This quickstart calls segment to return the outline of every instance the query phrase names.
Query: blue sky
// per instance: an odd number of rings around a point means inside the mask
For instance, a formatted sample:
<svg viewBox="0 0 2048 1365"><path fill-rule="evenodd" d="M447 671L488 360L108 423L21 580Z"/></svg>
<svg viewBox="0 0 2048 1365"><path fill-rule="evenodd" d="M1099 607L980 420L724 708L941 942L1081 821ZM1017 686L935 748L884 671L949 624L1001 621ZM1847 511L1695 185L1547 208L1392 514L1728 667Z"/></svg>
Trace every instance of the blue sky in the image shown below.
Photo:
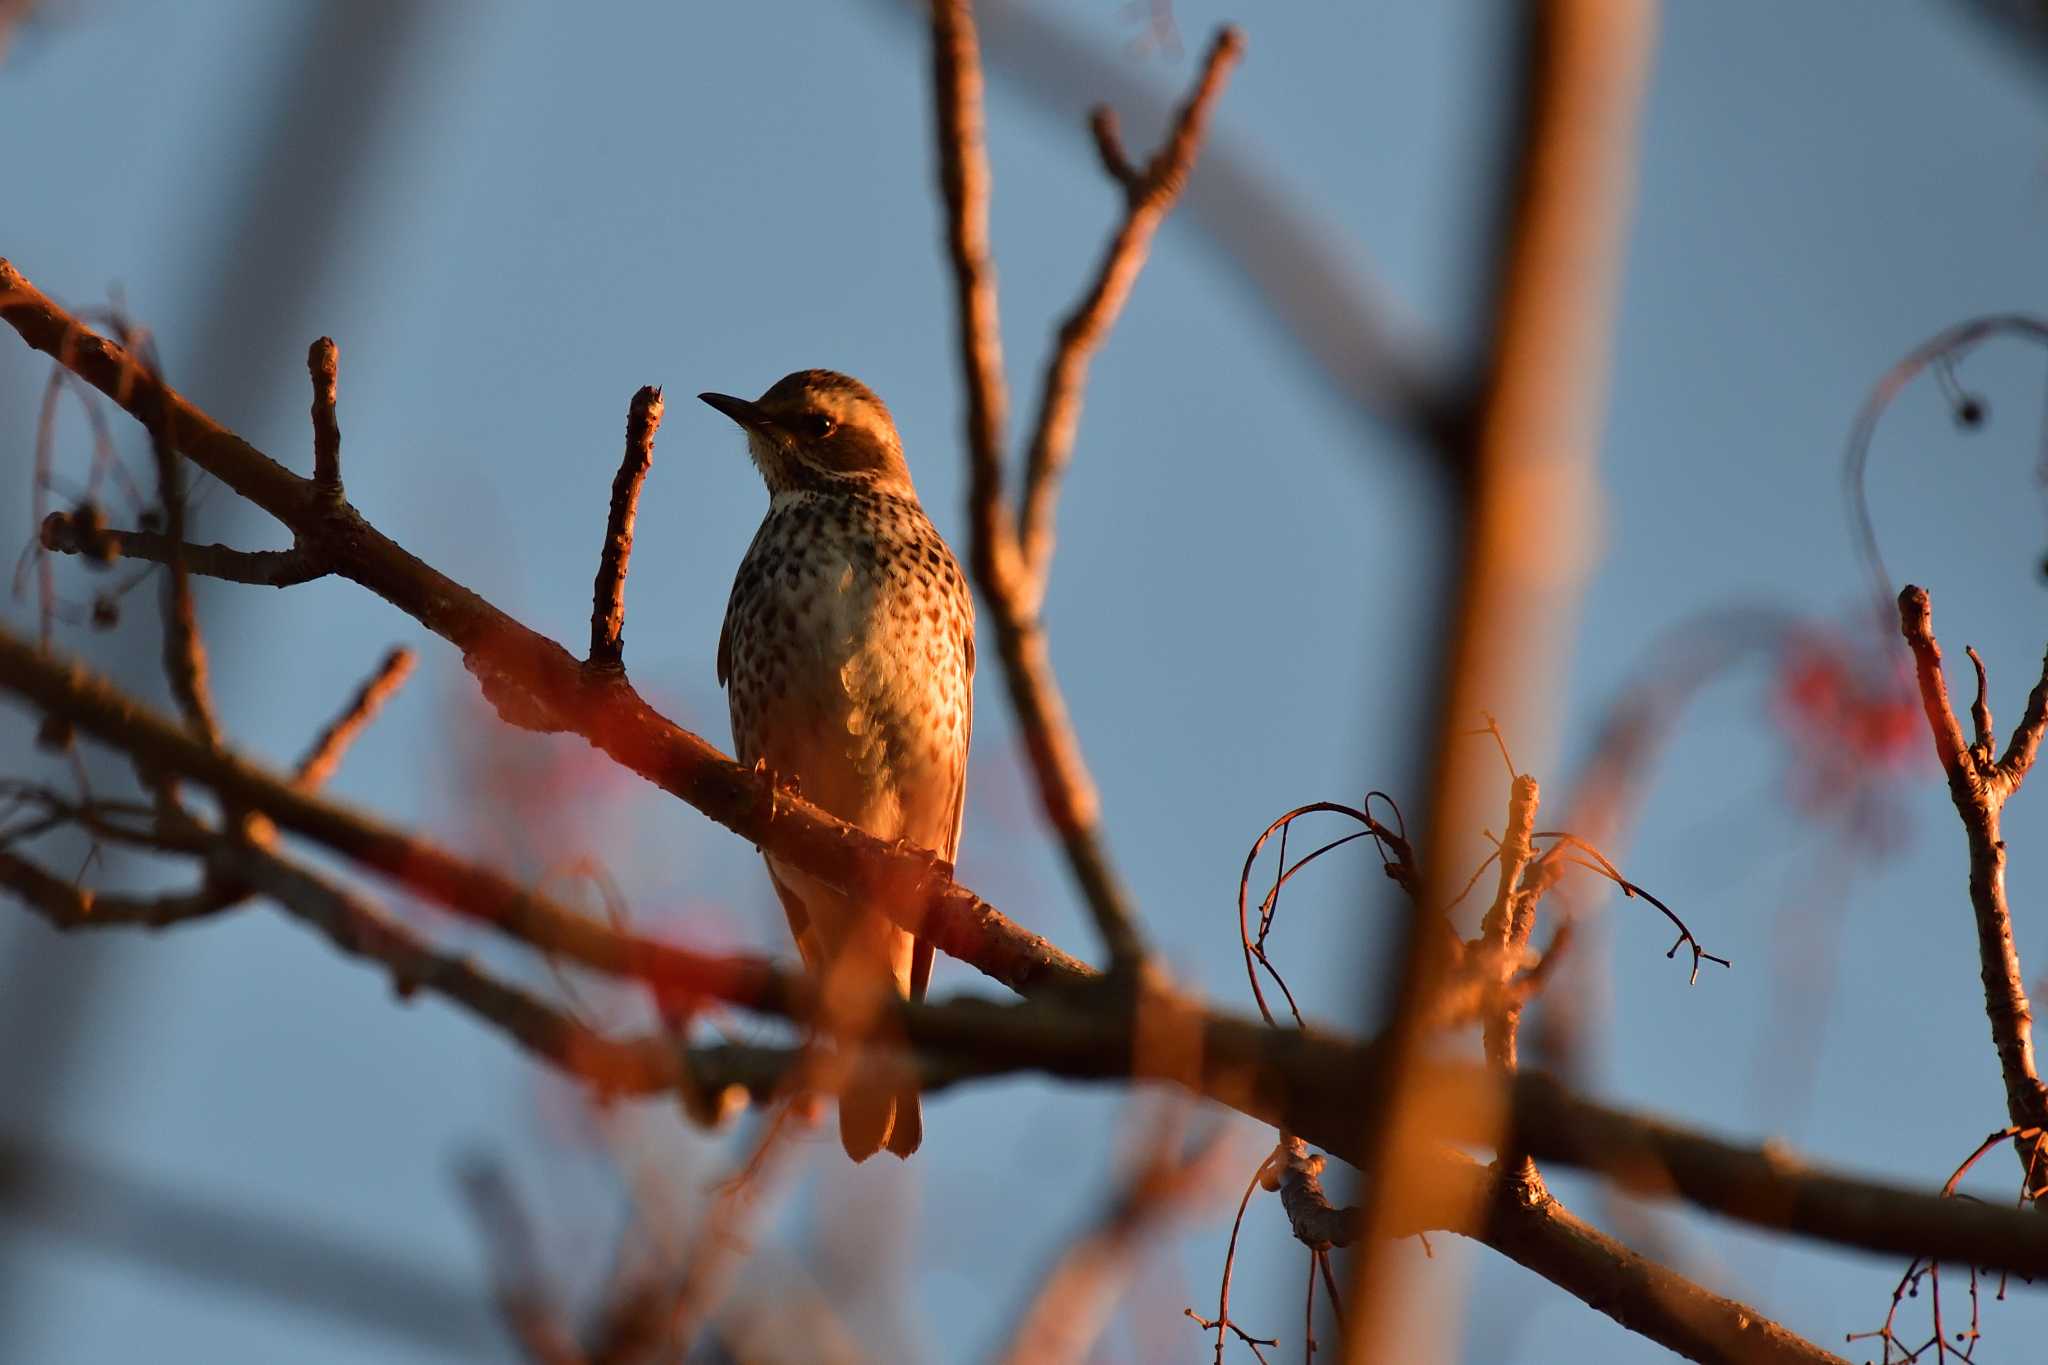
<svg viewBox="0 0 2048 1365"><path fill-rule="evenodd" d="M337 338L349 496L387 533L547 633L578 639L627 398L652 381L672 398L642 509L626 632L634 680L678 720L727 743L711 662L728 583L764 502L735 433L687 394L754 391L803 365L855 372L893 406L928 509L959 540L960 422L919 32L891 3L694 7L379 0L350 9L371 55L318 28L324 7L241 0L56 4L0 67L0 249L45 290L82 306L119 294L156 331L171 380L263 448L306 468L304 343ZM1652 77L1615 342L1594 569L1576 634L1551 791L1655 640L1702 611L1743 603L1841 621L1863 591L1839 506L1839 450L1862 392L1899 353L1956 318L2048 304L2038 248L2048 208L2041 73L1950 4L1671 5ZM1435 497L1422 461L1311 369L1198 223L1174 220L1094 371L1047 610L1054 652L1127 877L1175 970L1245 1008L1230 917L1242 849L1279 810L1402 782L1425 725ZM504 1153L532 1198L560 1274L587 1284L608 1257L618 1192L558 1088L449 1008L394 1004L379 978L262 910L164 936L65 941L1 915L0 1083L35 1100L44 1143L170 1189L381 1256L422 1289L480 1294L483 1262L450 1173L464 1151ZM1686 991L1658 923L1618 906L1601 1094L1739 1136L1776 1135L1843 1167L1933 1184L2003 1119L1962 888L1962 842L1931 762L1909 764L1897 795L1911 839L1876 862L1786 800L1786 749L1757 667L1707 689L1658 767L1624 865L1737 964ZM285 760L391 642L420 646L421 674L351 756L336 790L537 875L586 853L614 868L647 923L778 946L781 922L752 851L685 809L579 767L574 744L492 731L451 652L360 590L326 583L281 594L210 584L202 599L223 710L244 747ZM1184 51L1138 51L1136 20L1114 0L1049 0L1037 9L1142 86L1177 91L1216 21L1242 21L1249 52L1217 115L1217 134L1313 220L1434 353L1456 354L1478 276L1497 11L1484 3L1174 7ZM926 1150L909 1169L837 1171L822 1144L767 1240L789 1249L851 1236L859 1254L812 1255L815 1275L903 1274L901 1319L861 1325L919 1359L973 1359L999 1338L1026 1284L1101 1199L1117 1096L1018 1080L935 1102ZM1960 434L1930 385L1910 390L1878 439L1871 496L1893 571L1930 586L1942 639L1983 652L2001 716L2016 715L2048 628L2035 566L2048 539L2030 472L2041 357L1995 345L1965 367L1994 414L1988 431ZM61 1363L127 1358L435 1361L495 1350L483 1321L430 1341L179 1272L180 1251L155 1259L18 1220L0 1224L0 1356ZM1117 207L1057 82L1018 80L995 58L989 105L995 235L1014 408L1027 412L1046 336L1091 267ZM1661 1223L1664 1255L1827 1345L1880 1319L1898 1268L1884 1260L1762 1241L1688 1214ZM986 672L961 868L964 880L1028 925L1079 951L1094 945L1033 810L1000 688ZM1470 1361L1642 1361L1659 1353L1509 1263L1437 1244L1471 1266ZM1349 1021L1389 909L1364 867L1301 883L1282 956L1312 1012ZM1205 1217L1145 1277L1103 1360L1201 1350L1179 1308L1211 1300L1226 1225ZM1273 1206L1259 1203L1239 1266L1237 1314L1295 1344L1301 1260ZM0 344L0 522L25 543L39 361ZM694 1189L721 1159L663 1106L609 1120L618 1149ZM2025 793L2008 814L2021 955L2038 971L2048 938L2031 918L2042 798ZM136 596L126 640L67 632L66 645L146 680L148 610ZM561 799L508 808L477 775L483 760L549 775ZM200 538L272 547L276 532L215 496L201 506ZM1993 1359L2048 1323L2022 1293L1986 1312ZM1792 1101L1759 1085L1770 1057L1809 1050L1812 1086ZM0 714L9 772L26 763L27 722ZM317 89L311 137L281 111ZM1779 962L1832 961L1833 988ZM969 973L942 965L937 990L974 988Z"/></svg>

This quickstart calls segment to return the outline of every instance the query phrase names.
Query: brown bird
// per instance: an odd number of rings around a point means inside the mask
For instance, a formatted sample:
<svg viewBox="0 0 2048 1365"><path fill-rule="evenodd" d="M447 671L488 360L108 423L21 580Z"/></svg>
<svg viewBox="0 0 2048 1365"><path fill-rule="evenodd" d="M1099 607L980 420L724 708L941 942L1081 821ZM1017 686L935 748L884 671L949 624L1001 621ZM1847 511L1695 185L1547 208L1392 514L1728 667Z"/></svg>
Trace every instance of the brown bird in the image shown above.
<svg viewBox="0 0 2048 1365"><path fill-rule="evenodd" d="M921 508L889 410L863 383L829 370L804 370L780 379L756 402L708 392L701 399L739 424L769 493L769 507L735 578L718 649L717 673L728 694L736 756L794 782L806 799L883 840L905 840L953 861L959 839L971 728L974 628L972 596L956 560ZM921 1000L930 976L932 947L872 909L769 855L766 864L803 958L825 983L828 1015L836 997L872 1000L883 986ZM905 1158L921 1144L923 1122L917 1089L871 1083L844 1086L840 1100L841 1142L857 1162L884 1148Z"/></svg>

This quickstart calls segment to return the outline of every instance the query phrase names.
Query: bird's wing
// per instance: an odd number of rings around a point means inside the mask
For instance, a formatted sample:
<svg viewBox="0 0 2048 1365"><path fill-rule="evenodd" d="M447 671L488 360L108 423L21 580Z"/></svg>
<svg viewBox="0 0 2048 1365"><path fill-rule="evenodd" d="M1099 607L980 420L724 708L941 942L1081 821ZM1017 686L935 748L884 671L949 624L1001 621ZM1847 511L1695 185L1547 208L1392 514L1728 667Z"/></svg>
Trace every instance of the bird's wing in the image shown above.
<svg viewBox="0 0 2048 1365"><path fill-rule="evenodd" d="M973 629L970 621L964 647L965 701L961 741L950 800L950 815L946 828L948 832L943 846L937 850L951 865L955 863L964 820L964 802L967 766L973 729L973 695L972 682L976 660ZM915 941L910 980L910 999L921 1002L925 997L933 965L934 949L931 940L921 936Z"/></svg>
<svg viewBox="0 0 2048 1365"><path fill-rule="evenodd" d="M731 611L729 606L726 617L722 624L716 655L716 676L721 687L726 685L730 674L731 656Z"/></svg>

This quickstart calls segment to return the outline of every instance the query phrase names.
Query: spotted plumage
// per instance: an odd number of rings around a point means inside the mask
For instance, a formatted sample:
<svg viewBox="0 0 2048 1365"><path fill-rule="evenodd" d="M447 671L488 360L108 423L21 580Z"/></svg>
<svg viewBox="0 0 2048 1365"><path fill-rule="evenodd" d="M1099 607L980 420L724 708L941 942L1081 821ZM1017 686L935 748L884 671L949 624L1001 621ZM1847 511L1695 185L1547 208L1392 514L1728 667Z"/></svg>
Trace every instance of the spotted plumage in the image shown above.
<svg viewBox="0 0 2048 1365"><path fill-rule="evenodd" d="M809 801L883 839L908 841L953 860L961 826L966 761L972 728L973 614L971 595L959 565L920 507L889 412L865 386L841 374L814 370L789 375L754 402L709 393L703 399L741 424L770 495L770 506L735 579L718 648L718 676L728 693L736 755L794 783ZM767 866L805 961L831 981L889 982L902 994L921 999L930 972L931 946L795 868L769 856ZM841 1095L841 1141L857 1161L883 1148L906 1157L922 1139L918 1093L850 1087Z"/></svg>

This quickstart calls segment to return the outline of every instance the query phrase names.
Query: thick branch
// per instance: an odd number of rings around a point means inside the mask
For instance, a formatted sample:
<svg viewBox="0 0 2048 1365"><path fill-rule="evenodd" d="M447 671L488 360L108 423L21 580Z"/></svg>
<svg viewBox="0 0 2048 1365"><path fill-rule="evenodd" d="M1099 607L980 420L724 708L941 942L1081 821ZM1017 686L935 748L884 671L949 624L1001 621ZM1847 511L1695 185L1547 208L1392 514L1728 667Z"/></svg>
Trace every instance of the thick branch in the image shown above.
<svg viewBox="0 0 2048 1365"><path fill-rule="evenodd" d="M1994 760L1988 705L1982 698L1982 668L1979 662L1978 728L1985 732L1976 746L1966 742L1951 703L1943 671L1941 651L1932 631L1930 598L1924 589L1909 584L1898 596L1901 631L1911 651L1924 710L1953 801L1966 832L1970 858L1969 891L1977 932L1985 1005L2005 1087L2009 1119L2018 1128L2048 1127L2048 1088L2039 1077L2033 1043L2031 1008L2015 943L2005 884L2006 845L2000 828L2003 803L2019 785L2039 745L2041 728L2048 725L2048 660L2004 760Z"/></svg>
<svg viewBox="0 0 2048 1365"><path fill-rule="evenodd" d="M1553 617L1575 601L1584 491L1593 481L1607 360L1608 330L1631 180L1630 157L1654 29L1652 5L1601 0L1547 0L1526 8L1529 33L1512 204L1491 313L1486 372L1472 423L1455 586L1438 664L1432 791L1424 822L1420 865L1430 887L1407 915L1384 1034L1393 1061L1391 1109L1363 1166L1367 1227L1357 1255L1347 1344L1352 1358L1375 1359L1393 1354L1395 1262L1384 1230L1408 1220L1400 1205L1418 1189L1412 1166L1431 1149L1441 1114L1407 1101L1410 1068L1421 1064L1428 1045L1429 1013L1448 966L1435 910L1455 893L1456 841L1476 824L1488 798L1464 737L1476 715L1502 709L1519 733L1536 729L1555 680L1558 642L1570 636Z"/></svg>
<svg viewBox="0 0 2048 1365"><path fill-rule="evenodd" d="M604 971L642 978L658 985L781 1013L791 1012L804 993L800 979L752 959L697 954L651 939L617 933L544 896L529 891L491 869L467 863L423 840L304 790L245 761L226 748L209 745L128 698L81 667L59 663L8 632L0 631L0 687L72 722L79 729L127 753L151 769L204 784L233 806L260 812L281 827L313 839L462 914L488 922L541 949Z"/></svg>

